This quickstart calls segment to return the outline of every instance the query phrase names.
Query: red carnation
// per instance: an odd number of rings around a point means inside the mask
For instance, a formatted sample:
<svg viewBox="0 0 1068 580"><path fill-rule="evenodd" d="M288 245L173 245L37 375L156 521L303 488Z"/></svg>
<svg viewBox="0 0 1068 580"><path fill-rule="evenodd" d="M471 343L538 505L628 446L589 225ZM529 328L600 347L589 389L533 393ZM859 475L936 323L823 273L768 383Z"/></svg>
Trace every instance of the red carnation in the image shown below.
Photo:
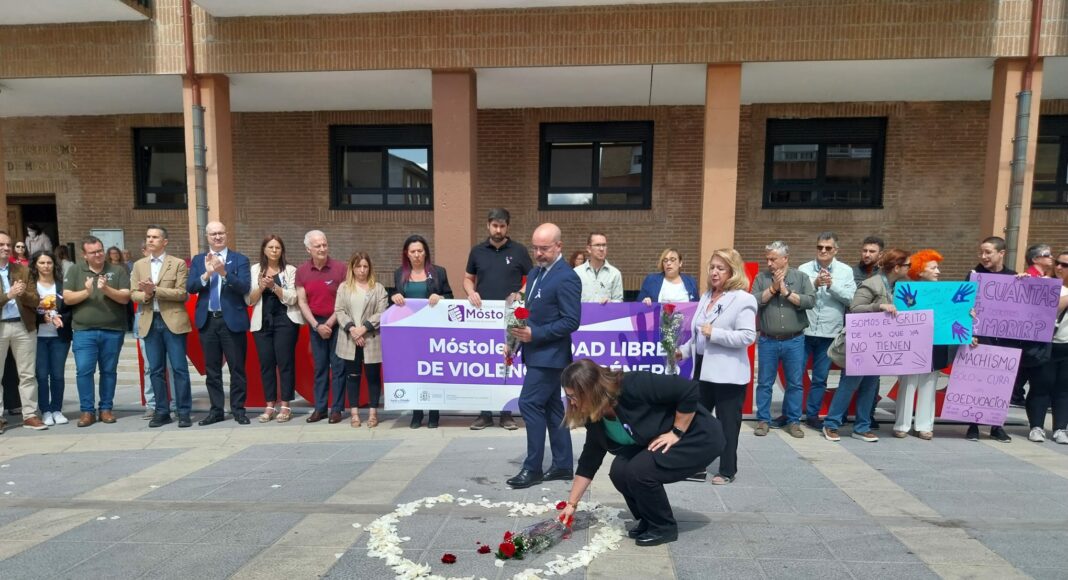
<svg viewBox="0 0 1068 580"><path fill-rule="evenodd" d="M676 309L676 305L674 304L669 303L663 305L663 311L668 315L672 315Z"/></svg>
<svg viewBox="0 0 1068 580"><path fill-rule="evenodd" d="M556 508L557 510L561 510L565 509L568 505L566 501L561 501L556 504Z"/></svg>
<svg viewBox="0 0 1068 580"><path fill-rule="evenodd" d="M481 545L477 550L479 554L487 554L491 552L491 549L489 545Z"/></svg>
<svg viewBox="0 0 1068 580"><path fill-rule="evenodd" d="M514 556L516 550L516 546L510 542L504 542L499 545L499 552L505 559L510 558Z"/></svg>
<svg viewBox="0 0 1068 580"><path fill-rule="evenodd" d="M455 563L457 559L456 556L450 553L446 553L441 557L441 562L445 564L451 564Z"/></svg>
<svg viewBox="0 0 1068 580"><path fill-rule="evenodd" d="M530 314L528 309L524 307L517 307L514 312L514 315L517 320L527 320Z"/></svg>
<svg viewBox="0 0 1068 580"><path fill-rule="evenodd" d="M503 539L506 542L512 541L511 540L513 536L512 532L508 531L507 530L504 534Z"/></svg>

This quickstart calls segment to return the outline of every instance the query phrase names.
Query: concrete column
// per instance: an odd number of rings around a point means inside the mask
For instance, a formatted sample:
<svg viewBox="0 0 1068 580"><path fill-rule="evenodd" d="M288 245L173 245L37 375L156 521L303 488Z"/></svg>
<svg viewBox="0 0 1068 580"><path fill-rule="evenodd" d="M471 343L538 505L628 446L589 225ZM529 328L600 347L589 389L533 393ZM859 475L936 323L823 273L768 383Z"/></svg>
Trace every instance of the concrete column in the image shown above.
<svg viewBox="0 0 1068 580"><path fill-rule="evenodd" d="M204 114L207 181L208 221L220 221L226 225L231 246L236 242L236 214L233 182L232 130L229 83L228 77L221 75L207 75L200 78L202 105L205 109ZM196 220L196 200L193 147L192 94L190 84L187 79L183 85L183 103L187 170L190 253L196 254L203 238L203 232L198 230Z"/></svg>
<svg viewBox="0 0 1068 580"><path fill-rule="evenodd" d="M464 295L462 282L466 266L467 251L472 244L472 211L477 159L477 89L475 72L471 70L457 71L434 71L432 77L433 170L434 226L433 257L435 261L447 269L450 275L452 288L458 298Z"/></svg>
<svg viewBox="0 0 1068 580"><path fill-rule="evenodd" d="M703 178L700 246L701 260L697 270L702 292L706 289L706 268L712 254L718 248L733 247L735 238L735 218L739 151L741 64L719 64L707 66L704 130Z"/></svg>
<svg viewBox="0 0 1068 580"><path fill-rule="evenodd" d="M7 201L6 178L7 169L4 159L5 146L4 146L2 121L0 121L0 216L2 216L1 228L6 230L8 226L7 211ZM17 236L17 232L13 233L9 232L13 239Z"/></svg>
<svg viewBox="0 0 1068 580"><path fill-rule="evenodd" d="M976 243L983 238L994 235L1004 237L1007 220L1007 208L1010 196L1013 147L1017 108L1017 94L1020 90L1026 59L1020 58L1002 58L995 61L988 130L983 193L981 202L980 225ZM1027 148L1027 165L1024 182L1017 260L1015 264L1005 265L1021 272L1024 268L1024 250L1028 243L1034 163L1037 144L1042 82L1042 61L1040 60L1032 76L1032 97Z"/></svg>

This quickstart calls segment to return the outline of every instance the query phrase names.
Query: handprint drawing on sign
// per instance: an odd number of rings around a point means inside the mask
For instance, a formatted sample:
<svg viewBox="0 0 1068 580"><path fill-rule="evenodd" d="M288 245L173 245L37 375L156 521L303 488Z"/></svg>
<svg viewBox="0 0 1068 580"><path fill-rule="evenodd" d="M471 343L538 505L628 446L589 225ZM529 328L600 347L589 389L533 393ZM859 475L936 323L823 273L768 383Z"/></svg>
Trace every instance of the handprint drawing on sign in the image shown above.
<svg viewBox="0 0 1068 580"><path fill-rule="evenodd" d="M954 321L952 325L952 334L953 338L963 344L970 341L970 329L962 325L958 322Z"/></svg>
<svg viewBox="0 0 1068 580"><path fill-rule="evenodd" d="M905 284L897 288L897 298L903 302L907 308L911 308L916 307L918 291L909 285Z"/></svg>
<svg viewBox="0 0 1068 580"><path fill-rule="evenodd" d="M954 303L962 303L970 301L972 299L972 295L975 291L975 286L966 284L962 284L957 290L950 300Z"/></svg>

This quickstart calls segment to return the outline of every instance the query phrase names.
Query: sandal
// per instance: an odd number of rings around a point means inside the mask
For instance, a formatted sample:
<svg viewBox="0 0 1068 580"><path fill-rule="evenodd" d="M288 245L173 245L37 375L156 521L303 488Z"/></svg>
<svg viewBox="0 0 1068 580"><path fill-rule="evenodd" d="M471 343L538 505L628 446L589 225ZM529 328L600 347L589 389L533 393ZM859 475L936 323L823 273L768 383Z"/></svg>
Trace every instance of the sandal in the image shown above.
<svg viewBox="0 0 1068 580"><path fill-rule="evenodd" d="M923 440L931 440L933 437L933 433L928 431L922 431L924 432L919 432L917 433L917 437Z"/></svg>
<svg viewBox="0 0 1068 580"><path fill-rule="evenodd" d="M292 415L291 408L287 406L283 406L277 416L277 422L282 423L287 422L291 419Z"/></svg>
<svg viewBox="0 0 1068 580"><path fill-rule="evenodd" d="M729 477L721 474L717 474L709 480L712 485L726 485L731 483L735 480L735 476Z"/></svg>
<svg viewBox="0 0 1068 580"><path fill-rule="evenodd" d="M376 413L372 413L368 419L367 424L369 428L374 428L378 426L379 422L378 418Z"/></svg>
<svg viewBox="0 0 1068 580"><path fill-rule="evenodd" d="M351 427L355 428L359 428L361 426L361 422L360 418L358 414L351 415L350 423Z"/></svg>
<svg viewBox="0 0 1068 580"><path fill-rule="evenodd" d="M272 405L267 405L263 413L257 418L260 423L266 423L271 421L277 414L277 413Z"/></svg>

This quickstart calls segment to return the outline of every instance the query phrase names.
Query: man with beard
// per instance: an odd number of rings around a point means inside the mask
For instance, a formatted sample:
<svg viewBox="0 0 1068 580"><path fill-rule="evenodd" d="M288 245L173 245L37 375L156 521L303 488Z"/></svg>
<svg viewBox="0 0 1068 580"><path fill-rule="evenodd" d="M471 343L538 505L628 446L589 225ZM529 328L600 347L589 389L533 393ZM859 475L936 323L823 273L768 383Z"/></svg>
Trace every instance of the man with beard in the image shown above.
<svg viewBox="0 0 1068 580"><path fill-rule="evenodd" d="M463 284L470 303L477 308L481 308L482 300L504 300L511 294L521 290L523 277L530 271L532 264L528 251L523 245L510 239L507 234L510 223L510 213L504 208L495 208L488 211L487 228L489 236L486 241L473 247L470 252ZM492 411L484 410L471 426L471 430L480 430L493 425ZM510 411L502 410L500 414L500 427L514 431L517 427Z"/></svg>
<svg viewBox="0 0 1068 580"><path fill-rule="evenodd" d="M884 240L880 237L872 235L865 238L862 243L861 256L859 263L853 267L853 274L856 286L859 287L862 282L878 272L878 264L882 256L885 245Z"/></svg>
<svg viewBox="0 0 1068 580"><path fill-rule="evenodd" d="M547 222L535 230L532 241L537 267L530 271L526 287L526 304L530 312L527 327L509 329L509 333L519 341L526 372L518 404L526 424L527 452L521 471L506 482L514 489L528 488L544 481L573 479L573 453L569 430L563 423L564 408L560 395L562 370L572 362L571 335L580 326L582 285L577 274L562 258L561 230L555 225ZM551 470L543 473L544 444L547 430L549 435L552 454Z"/></svg>

